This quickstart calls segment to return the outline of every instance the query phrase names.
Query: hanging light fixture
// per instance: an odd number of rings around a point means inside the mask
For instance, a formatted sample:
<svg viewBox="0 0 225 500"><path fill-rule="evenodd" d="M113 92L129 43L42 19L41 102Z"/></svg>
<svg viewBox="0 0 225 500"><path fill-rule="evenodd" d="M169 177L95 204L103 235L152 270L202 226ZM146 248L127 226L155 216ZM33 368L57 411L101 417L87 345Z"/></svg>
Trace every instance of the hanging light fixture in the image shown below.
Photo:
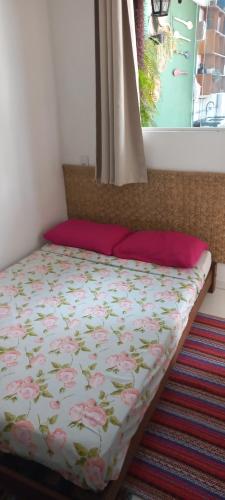
<svg viewBox="0 0 225 500"><path fill-rule="evenodd" d="M155 16L161 17L162 16L167 16L170 4L170 0L151 0L152 10L152 15Z"/></svg>

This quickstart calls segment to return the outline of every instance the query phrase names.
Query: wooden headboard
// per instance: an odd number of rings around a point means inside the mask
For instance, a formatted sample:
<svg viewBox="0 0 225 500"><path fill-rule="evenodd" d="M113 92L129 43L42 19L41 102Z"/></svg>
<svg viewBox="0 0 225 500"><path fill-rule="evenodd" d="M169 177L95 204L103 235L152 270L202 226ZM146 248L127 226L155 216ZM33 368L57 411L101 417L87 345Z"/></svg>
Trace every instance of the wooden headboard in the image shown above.
<svg viewBox="0 0 225 500"><path fill-rule="evenodd" d="M94 167L63 165L68 213L68 218L86 218L99 222L123 224L133 229L166 229L182 231L198 236L208 242L215 261L225 263L225 174L202 172L189 172L154 170L148 172L149 183L145 184L132 184L120 187L96 184Z"/></svg>

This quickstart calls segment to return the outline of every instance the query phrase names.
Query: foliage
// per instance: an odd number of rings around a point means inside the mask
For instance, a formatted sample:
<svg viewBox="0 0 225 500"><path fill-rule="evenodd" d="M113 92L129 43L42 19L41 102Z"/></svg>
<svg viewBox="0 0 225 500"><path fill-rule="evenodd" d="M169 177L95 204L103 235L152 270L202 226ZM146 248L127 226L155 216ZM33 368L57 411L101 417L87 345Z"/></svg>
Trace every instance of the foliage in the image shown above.
<svg viewBox="0 0 225 500"><path fill-rule="evenodd" d="M143 67L139 69L139 77L140 99L140 110L141 120L142 126L154 126L154 115L156 111L156 104L154 96L155 86L156 88L156 82L159 76L157 56L157 47L155 43L150 39L146 39L145 42L144 52Z"/></svg>
<svg viewBox="0 0 225 500"><path fill-rule="evenodd" d="M157 110L157 101L159 97L160 89L160 73L165 70L168 61L173 55L176 45L176 41L174 40L173 33L170 26L167 25L158 31L164 34L164 43L157 44L151 39L145 39L144 50L143 63L142 67L139 67L139 77L140 99L140 113L142 126L154 126L154 117Z"/></svg>

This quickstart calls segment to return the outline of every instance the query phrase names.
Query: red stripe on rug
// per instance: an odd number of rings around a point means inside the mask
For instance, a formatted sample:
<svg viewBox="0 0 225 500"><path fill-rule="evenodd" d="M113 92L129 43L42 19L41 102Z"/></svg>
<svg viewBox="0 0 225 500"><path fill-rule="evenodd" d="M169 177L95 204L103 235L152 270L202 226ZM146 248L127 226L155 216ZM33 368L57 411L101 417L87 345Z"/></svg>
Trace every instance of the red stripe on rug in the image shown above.
<svg viewBox="0 0 225 500"><path fill-rule="evenodd" d="M173 369L170 376L170 380L181 383L181 384L186 385L190 385L194 388L197 388L201 390L205 390L207 392L221 397L225 397L225 385L221 385L214 383L212 383L203 379L199 378L195 378L190 375L177 372Z"/></svg>
<svg viewBox="0 0 225 500"><path fill-rule="evenodd" d="M204 472L215 475L217 477L223 480L225 477L225 463L217 462L215 459L201 453L196 453L196 451L172 441L171 442L167 439L162 438L157 435L149 434L145 433L144 437L142 441L142 445L147 448L150 448L155 451L186 463L187 464L198 468Z"/></svg>
<svg viewBox="0 0 225 500"><path fill-rule="evenodd" d="M213 497L207 496L207 492L202 489L197 488L196 486L189 483L185 485L184 481L180 481L172 475L165 472L161 470L144 463L138 464L136 461L135 464L131 464L130 471L133 476L146 482L149 482L158 488L161 487L161 490L176 495L183 500L189 500L192 495L195 500L212 500ZM182 490L182 496L180 495Z"/></svg>
<svg viewBox="0 0 225 500"><path fill-rule="evenodd" d="M179 417L172 414L171 415L167 413L157 409L154 414L152 418L153 422L159 423L167 427L174 428L180 431L184 431L184 432L202 440L217 446L225 448L225 432L223 434L216 430L211 429L206 426L203 426L201 422L197 423L196 422L192 422L184 418Z"/></svg>
<svg viewBox="0 0 225 500"><path fill-rule="evenodd" d="M219 419L225 422L225 409L224 405L220 407L216 400L214 405L209 402L204 400L188 394L179 392L179 390L176 391L167 387L164 391L162 397L165 400L181 406L184 408L189 408L193 410L198 411L204 414L207 414L211 416Z"/></svg>
<svg viewBox="0 0 225 500"><path fill-rule="evenodd" d="M193 349L196 352L201 352L206 354L210 354L211 356L215 356L220 358L225 359L225 346L222 350L222 348L219 349L218 347L205 344L201 342L198 343L197 337L195 341L195 339L187 339L186 344L185 342L185 347L189 349Z"/></svg>
<svg viewBox="0 0 225 500"><path fill-rule="evenodd" d="M208 315L209 316L201 315L197 315L197 316L194 322L194 325L196 325L196 323L202 324L213 327L220 328L223 330L225 330L225 320Z"/></svg>
<svg viewBox="0 0 225 500"><path fill-rule="evenodd" d="M191 330L191 333L207 339L214 340L223 343L225 343L225 338L223 332L220 333L216 332L211 332L210 330L206 331L205 329L201 329L193 326Z"/></svg>
<svg viewBox="0 0 225 500"><path fill-rule="evenodd" d="M208 359L208 361L198 358L194 358L190 356L192 355L188 355L185 353L181 353L179 356L179 362L184 364L185 365L192 366L196 368L200 369L204 371L208 371L213 374L219 375L225 377L225 363L223 366L218 364L218 365L214 363L213 362L211 358Z"/></svg>

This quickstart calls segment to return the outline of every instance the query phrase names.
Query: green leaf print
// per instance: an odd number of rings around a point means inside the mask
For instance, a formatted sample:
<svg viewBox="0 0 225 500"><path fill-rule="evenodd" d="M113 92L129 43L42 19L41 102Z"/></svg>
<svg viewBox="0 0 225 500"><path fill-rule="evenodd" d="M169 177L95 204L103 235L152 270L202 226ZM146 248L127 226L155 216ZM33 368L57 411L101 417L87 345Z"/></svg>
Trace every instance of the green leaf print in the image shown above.
<svg viewBox="0 0 225 500"><path fill-rule="evenodd" d="M56 423L57 419L58 419L58 415L55 415L49 418L48 419L49 424L52 425L55 423Z"/></svg>
<svg viewBox="0 0 225 500"><path fill-rule="evenodd" d="M74 446L76 450L79 455L79 456L84 457L88 456L88 452L87 448L86 448L82 445L79 443L74 443Z"/></svg>
<svg viewBox="0 0 225 500"><path fill-rule="evenodd" d="M13 414L9 412L4 412L4 414L6 422L14 422L16 420L16 416Z"/></svg>
<svg viewBox="0 0 225 500"><path fill-rule="evenodd" d="M99 449L97 448L91 448L88 452L88 457L97 457L99 454Z"/></svg>
<svg viewBox="0 0 225 500"><path fill-rule="evenodd" d="M118 417L112 416L110 418L110 423L115 426L120 426L120 423L118 419L116 418Z"/></svg>

